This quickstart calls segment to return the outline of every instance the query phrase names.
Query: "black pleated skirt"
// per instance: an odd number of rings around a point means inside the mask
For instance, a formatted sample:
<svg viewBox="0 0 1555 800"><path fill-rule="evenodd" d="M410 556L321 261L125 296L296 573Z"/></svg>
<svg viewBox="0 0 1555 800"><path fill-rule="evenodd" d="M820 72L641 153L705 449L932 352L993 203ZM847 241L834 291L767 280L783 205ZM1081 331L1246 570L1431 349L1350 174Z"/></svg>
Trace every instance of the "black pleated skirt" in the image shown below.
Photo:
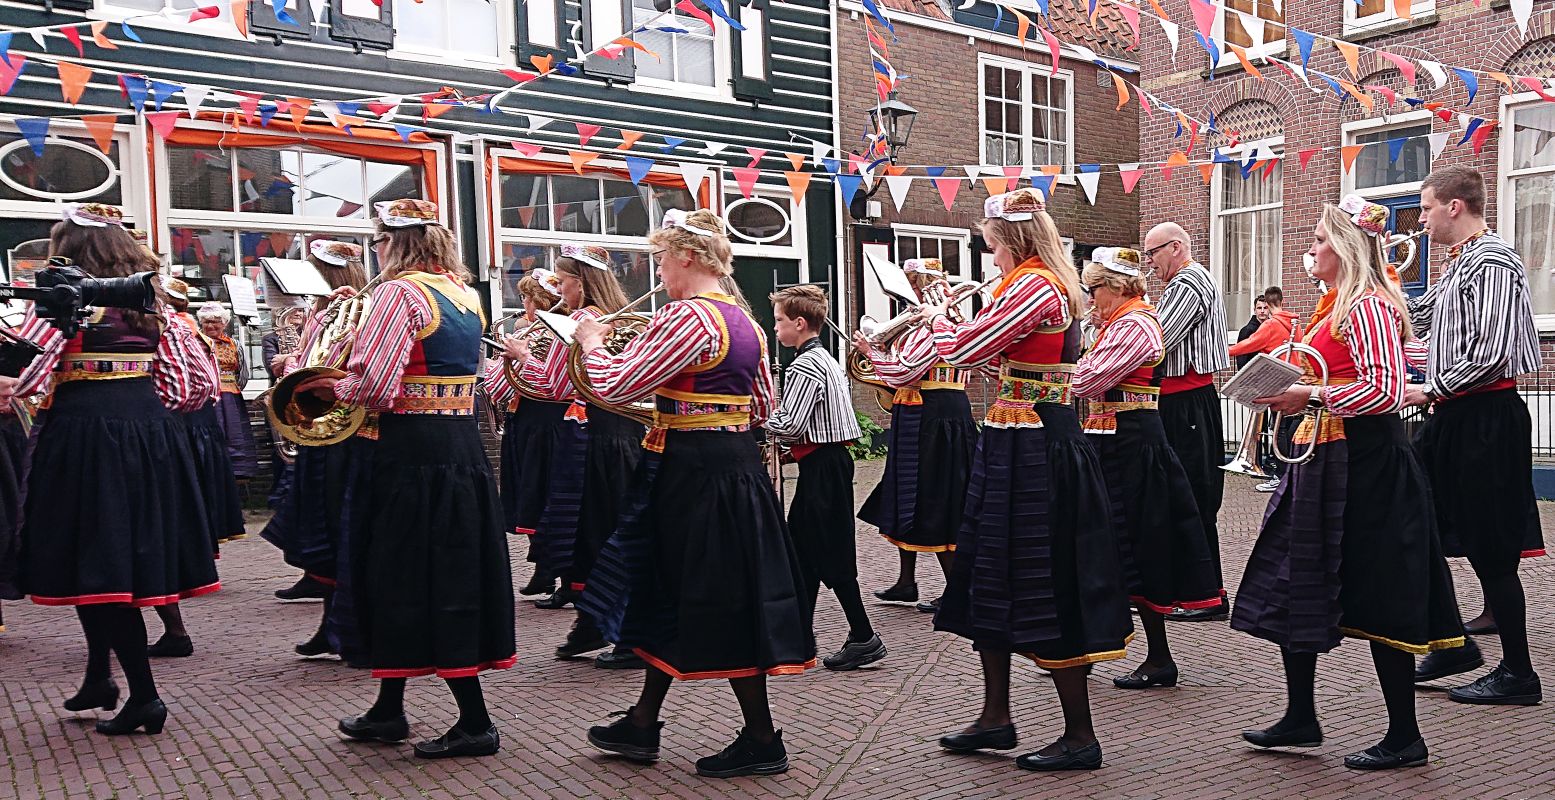
<svg viewBox="0 0 1555 800"><path fill-rule="evenodd" d="M1100 457L1106 478L1113 521L1122 552L1125 581L1132 601L1167 614L1175 607L1193 609L1219 606L1224 597L1223 587L1219 587L1196 503L1182 467L1167 442L1158 413L1152 409L1118 412L1116 432L1087 434Z"/></svg>
<svg viewBox="0 0 1555 800"><path fill-rule="evenodd" d="M1442 545L1448 556L1467 557L1481 577L1499 577L1516 571L1520 559L1546 554L1532 483L1532 425L1528 407L1514 388L1459 397L1436 405L1419 432L1415 445L1431 484Z"/></svg>
<svg viewBox="0 0 1555 800"><path fill-rule="evenodd" d="M515 663L514 592L498 494L481 442L475 417L383 414L365 502L367 521L352 549L363 556L353 568L365 644L374 677L389 678L435 674L444 678L470 677L486 669L508 668Z"/></svg>
<svg viewBox="0 0 1555 800"><path fill-rule="evenodd" d="M670 431L662 453L644 453L620 524L602 550L578 607L598 621L607 639L632 648L652 665L678 679L726 678L797 673L814 666L815 648L796 555L754 436L750 432Z"/></svg>
<svg viewBox="0 0 1555 800"><path fill-rule="evenodd" d="M244 538L243 509L224 432L218 421L217 405L213 402L198 410L182 415L191 439L196 468L205 505L205 522L214 548L219 548L219 543Z"/></svg>
<svg viewBox="0 0 1555 800"><path fill-rule="evenodd" d="M1161 396L1159 402L1159 414L1169 444L1178 458L1193 494L1216 571L1216 582L1223 582L1219 550L1218 515L1223 499L1225 471L1219 468L1225 463L1224 429L1219 398L1214 385Z"/></svg>
<svg viewBox="0 0 1555 800"><path fill-rule="evenodd" d="M1072 407L1037 403L1042 428L983 426L973 464L957 551L934 627L970 639L976 649L1022 653L1051 670L1124 657L1133 630L1120 556L1100 460L1082 432Z"/></svg>
<svg viewBox="0 0 1555 800"><path fill-rule="evenodd" d="M1235 600L1230 626L1295 652L1322 653L1334 649L1345 635L1376 641L1416 654L1463 645L1462 623L1430 505L1431 490L1396 414L1343 418L1344 438L1319 445L1311 462L1293 466L1272 497Z"/></svg>
<svg viewBox="0 0 1555 800"><path fill-rule="evenodd" d="M919 552L954 551L978 434L966 393L957 389L922 390L922 405L894 404L884 476L860 508L858 518L880 529L881 535L900 549Z"/></svg>
<svg viewBox="0 0 1555 800"><path fill-rule="evenodd" d="M17 575L20 552L20 533L22 508L25 485L28 441L20 420L12 413L0 414L0 600L16 600L22 597Z"/></svg>
<svg viewBox="0 0 1555 800"><path fill-rule="evenodd" d="M857 570L853 504L854 463L845 443L831 443L817 447L798 462L799 474L793 499L789 509L788 526L798 556L802 575L808 583L818 581L830 587L856 580Z"/></svg>
<svg viewBox="0 0 1555 800"><path fill-rule="evenodd" d="M21 579L23 590L39 605L126 603L139 607L167 604L220 589L190 437L186 425L161 404L150 378L71 382L56 388L47 421L36 434L28 473L22 532Z"/></svg>
<svg viewBox="0 0 1555 800"><path fill-rule="evenodd" d="M582 496L588 499L579 512L572 564L565 576L575 591L584 588L600 549L616 528L634 474L643 454L642 442L646 427L642 423L591 405L587 410L588 420Z"/></svg>
<svg viewBox="0 0 1555 800"><path fill-rule="evenodd" d="M258 473L257 449L250 427L245 402L240 394L221 392L216 404L217 421L224 435L227 449L234 475L239 478L248 479L256 477Z"/></svg>
<svg viewBox="0 0 1555 800"><path fill-rule="evenodd" d="M546 501L531 540L531 551L539 571L571 580L571 571L578 538L578 524L583 503L584 473L588 450L588 425L569 419L557 430L557 439L550 459Z"/></svg>
<svg viewBox="0 0 1555 800"><path fill-rule="evenodd" d="M501 496L507 532L533 535L546 506L554 451L563 432L563 426L573 424L563 417L570 403L540 401L525 397L519 400L516 410L507 415L501 443Z"/></svg>

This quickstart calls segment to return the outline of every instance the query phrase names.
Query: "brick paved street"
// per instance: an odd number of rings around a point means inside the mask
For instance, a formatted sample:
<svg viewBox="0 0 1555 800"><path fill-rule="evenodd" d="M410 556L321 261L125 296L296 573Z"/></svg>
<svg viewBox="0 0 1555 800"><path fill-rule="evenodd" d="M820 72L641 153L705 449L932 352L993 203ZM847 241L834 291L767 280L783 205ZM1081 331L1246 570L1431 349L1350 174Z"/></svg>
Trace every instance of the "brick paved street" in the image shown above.
<svg viewBox="0 0 1555 800"><path fill-rule="evenodd" d="M312 632L320 606L278 604L270 595L296 577L269 545L255 537L224 547L222 592L184 605L196 646L194 658L156 663L160 688L173 713L163 736L110 739L90 732L91 715L76 717L58 709L78 684L86 647L71 611L7 603L8 633L0 635L0 798L185 797L189 798L490 797L723 797L902 798L1053 796L1140 798L1231 797L1546 797L1555 791L1555 702L1532 708L1469 707L1448 702L1441 691L1419 693L1421 724L1433 753L1430 767L1389 774L1353 773L1339 763L1343 755L1375 743L1386 719L1365 645L1351 641L1319 662L1318 703L1327 743L1303 754L1253 753L1236 732L1274 721L1284 703L1276 649L1218 624L1173 625L1170 631L1183 678L1177 689L1126 694L1109 682L1144 657L1142 641L1125 661L1101 665L1090 682L1097 726L1105 747L1106 768L1090 774L1038 775L1015 769L1012 755L954 756L940 752L934 740L974 718L981 698L977 661L964 641L930 631L929 618L905 607L870 607L892 654L875 669L842 675L821 670L771 682L775 718L784 729L793 769L776 779L713 781L694 776L691 761L727 745L739 721L733 698L724 682L677 684L667 705L663 761L646 769L597 754L583 742L584 728L634 701L639 677L551 659L573 615L519 605L519 666L486 678L487 697L505 741L500 757L451 763L417 762L406 747L365 746L337 740L334 721L370 705L374 687L366 675L333 662L297 661L289 648ZM1060 712L1049 681L1028 665L1016 667L1015 714L1024 752L1048 743L1060 731ZM1241 479L1230 479L1221 522L1225 563L1234 589L1266 498ZM1524 567L1536 663L1555 692L1555 640L1546 624L1555 608L1555 564L1541 558ZM441 682L421 678L407 694L414 736L434 736L451 724L455 709ZM885 585L895 572L896 552L870 531L860 530L860 555L865 591ZM840 611L826 595L816 624L823 650L837 647L846 633ZM1478 613L1478 591L1464 564L1453 564L1466 613ZM919 566L921 590L932 597L942 584L930 559ZM860 499L877 478L879 462L860 466ZM528 578L521 542L515 543L515 583ZM1480 640L1491 660L1500 650L1493 637ZM1555 508L1545 507L1545 530L1555 530Z"/></svg>

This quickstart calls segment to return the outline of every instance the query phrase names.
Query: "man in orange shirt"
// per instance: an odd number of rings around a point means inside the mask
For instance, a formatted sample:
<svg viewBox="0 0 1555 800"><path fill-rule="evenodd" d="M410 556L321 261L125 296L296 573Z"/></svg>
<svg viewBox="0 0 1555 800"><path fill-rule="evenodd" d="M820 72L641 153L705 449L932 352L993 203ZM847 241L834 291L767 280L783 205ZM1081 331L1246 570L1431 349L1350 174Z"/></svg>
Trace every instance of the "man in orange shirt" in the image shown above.
<svg viewBox="0 0 1555 800"><path fill-rule="evenodd" d="M1270 315L1252 335L1230 347L1228 352L1234 358L1249 357L1258 353L1268 353L1289 341L1295 318L1293 313L1282 309L1283 293L1279 286L1268 287L1259 299L1270 307ZM1265 440L1260 440L1259 461L1273 476L1270 480L1257 484L1256 489L1261 492L1272 492L1277 487L1286 465L1271 455ZM1288 444L1297 418L1287 417L1288 425L1282 425L1281 430L1276 432L1283 444Z"/></svg>

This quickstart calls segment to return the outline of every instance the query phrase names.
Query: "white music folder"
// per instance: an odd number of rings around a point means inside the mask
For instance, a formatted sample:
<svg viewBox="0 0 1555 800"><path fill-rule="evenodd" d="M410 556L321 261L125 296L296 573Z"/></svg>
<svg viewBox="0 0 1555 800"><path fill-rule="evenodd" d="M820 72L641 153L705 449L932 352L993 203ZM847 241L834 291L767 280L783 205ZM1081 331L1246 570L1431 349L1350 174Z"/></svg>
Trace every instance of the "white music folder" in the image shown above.
<svg viewBox="0 0 1555 800"><path fill-rule="evenodd" d="M321 297L330 295L333 290L315 267L307 260L264 257L259 260L283 294L303 296Z"/></svg>

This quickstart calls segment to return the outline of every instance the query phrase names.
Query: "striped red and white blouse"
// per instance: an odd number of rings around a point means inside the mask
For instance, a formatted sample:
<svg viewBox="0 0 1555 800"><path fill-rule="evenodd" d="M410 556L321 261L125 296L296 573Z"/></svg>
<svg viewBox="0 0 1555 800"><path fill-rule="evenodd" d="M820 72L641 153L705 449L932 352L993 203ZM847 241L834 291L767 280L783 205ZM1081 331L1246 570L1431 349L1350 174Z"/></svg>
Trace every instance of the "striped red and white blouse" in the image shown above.
<svg viewBox="0 0 1555 800"><path fill-rule="evenodd" d="M1369 294L1356 301L1342 327L1344 341L1357 372L1354 382L1328 386L1320 391L1321 399L1332 413L1341 417L1394 413L1403 408L1406 380L1404 350L1402 338L1403 313L1380 295ZM1331 328L1326 319L1318 323L1315 336L1331 336Z"/></svg>
<svg viewBox="0 0 1555 800"><path fill-rule="evenodd" d="M1085 398L1099 398L1115 387L1139 367L1159 361L1163 357L1164 349L1161 329L1151 313L1142 309L1129 312L1107 325L1097 342L1077 363L1071 386L1074 395Z"/></svg>
<svg viewBox="0 0 1555 800"><path fill-rule="evenodd" d="M577 395L567 369L570 348L552 344L543 360L529 359L520 370L520 378L531 385L541 396L554 401L576 399ZM576 320L601 318L604 314L598 308L591 306L571 312L569 318Z"/></svg>
<svg viewBox="0 0 1555 800"><path fill-rule="evenodd" d="M170 410L181 413L197 410L217 394L219 384L212 371L204 366L210 356L191 330L177 322L164 325L152 362L152 378L159 398ZM37 317L30 307L17 335L35 342L44 350L23 373L16 395L25 397L45 390L67 344L61 333L46 320ZM175 312L164 304L159 312L164 320L169 320Z"/></svg>
<svg viewBox="0 0 1555 800"><path fill-rule="evenodd" d="M935 317L932 324L933 341L938 355L953 366L971 368L994 361L1004 350L1042 328L1067 326L1071 319L1067 300L1053 283L1034 273L1018 279L970 321L956 324L944 316Z"/></svg>

